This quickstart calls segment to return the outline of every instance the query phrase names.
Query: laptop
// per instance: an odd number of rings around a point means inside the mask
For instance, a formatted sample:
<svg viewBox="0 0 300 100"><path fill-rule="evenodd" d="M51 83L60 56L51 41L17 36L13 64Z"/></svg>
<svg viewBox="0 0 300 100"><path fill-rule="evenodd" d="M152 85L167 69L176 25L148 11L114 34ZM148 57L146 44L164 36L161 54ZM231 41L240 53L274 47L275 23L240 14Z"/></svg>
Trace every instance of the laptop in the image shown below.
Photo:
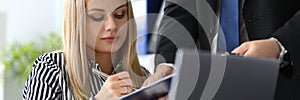
<svg viewBox="0 0 300 100"><path fill-rule="evenodd" d="M279 71L279 62L275 60L264 59L260 58L256 58L244 57L232 55L225 55L219 54L213 55L207 52L199 51L192 49L179 49L177 53L174 67L176 75L172 78L171 89L169 92L169 100L273 100Z"/></svg>

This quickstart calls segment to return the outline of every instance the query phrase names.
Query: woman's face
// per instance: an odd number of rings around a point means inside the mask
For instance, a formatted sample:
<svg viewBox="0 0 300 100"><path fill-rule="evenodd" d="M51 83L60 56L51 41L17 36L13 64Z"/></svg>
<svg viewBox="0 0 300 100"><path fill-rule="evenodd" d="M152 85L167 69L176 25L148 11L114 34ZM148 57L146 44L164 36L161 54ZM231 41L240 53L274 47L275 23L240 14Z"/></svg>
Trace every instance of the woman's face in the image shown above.
<svg viewBox="0 0 300 100"><path fill-rule="evenodd" d="M128 19L126 0L88 0L87 4L86 27L86 40L88 48L89 48L96 51L94 52L108 53L112 53L117 51L121 48L125 41L127 37L128 31L127 33L128 27L127 23Z"/></svg>

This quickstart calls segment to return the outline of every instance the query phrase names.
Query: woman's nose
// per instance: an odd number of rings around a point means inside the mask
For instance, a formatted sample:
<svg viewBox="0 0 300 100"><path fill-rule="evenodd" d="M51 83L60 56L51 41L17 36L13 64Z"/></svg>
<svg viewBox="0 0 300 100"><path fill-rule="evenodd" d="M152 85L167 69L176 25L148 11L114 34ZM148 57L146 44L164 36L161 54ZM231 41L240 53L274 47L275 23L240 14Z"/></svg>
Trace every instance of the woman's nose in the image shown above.
<svg viewBox="0 0 300 100"><path fill-rule="evenodd" d="M115 21L113 17L111 16L109 16L105 22L105 30L108 31L116 31L117 26Z"/></svg>

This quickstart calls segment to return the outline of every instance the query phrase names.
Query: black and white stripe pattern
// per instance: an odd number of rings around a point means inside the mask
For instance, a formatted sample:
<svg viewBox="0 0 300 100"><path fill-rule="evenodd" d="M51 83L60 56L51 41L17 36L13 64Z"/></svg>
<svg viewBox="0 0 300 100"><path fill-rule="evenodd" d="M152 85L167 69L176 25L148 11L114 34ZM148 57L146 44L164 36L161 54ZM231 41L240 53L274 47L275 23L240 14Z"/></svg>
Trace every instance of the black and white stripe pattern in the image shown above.
<svg viewBox="0 0 300 100"><path fill-rule="evenodd" d="M59 51L55 52L44 54L39 57L38 57L34 63L32 71L28 79L25 84L25 87L23 93L23 99L26 100L47 100L51 99L67 100L74 99L71 92L70 88L68 86L68 78L65 67L63 52L62 51ZM95 74L90 70L90 74L91 92L92 95L96 95L100 90L102 85L105 81L99 75ZM99 70L98 64L93 61L89 60L88 64L90 69L91 68L95 68ZM146 72L148 72L147 69Z"/></svg>

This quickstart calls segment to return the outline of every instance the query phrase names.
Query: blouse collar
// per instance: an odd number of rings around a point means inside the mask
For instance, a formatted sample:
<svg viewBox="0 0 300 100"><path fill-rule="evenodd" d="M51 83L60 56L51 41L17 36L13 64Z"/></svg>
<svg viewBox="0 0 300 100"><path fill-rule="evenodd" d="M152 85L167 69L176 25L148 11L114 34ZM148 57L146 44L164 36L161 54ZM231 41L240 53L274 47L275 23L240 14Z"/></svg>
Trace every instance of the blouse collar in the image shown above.
<svg viewBox="0 0 300 100"><path fill-rule="evenodd" d="M88 64L89 68L99 70L97 71L101 71L100 64L98 64L95 60L91 59L88 59ZM113 66L114 69L111 74L114 74L124 71L121 66L122 66L121 60L117 65Z"/></svg>

